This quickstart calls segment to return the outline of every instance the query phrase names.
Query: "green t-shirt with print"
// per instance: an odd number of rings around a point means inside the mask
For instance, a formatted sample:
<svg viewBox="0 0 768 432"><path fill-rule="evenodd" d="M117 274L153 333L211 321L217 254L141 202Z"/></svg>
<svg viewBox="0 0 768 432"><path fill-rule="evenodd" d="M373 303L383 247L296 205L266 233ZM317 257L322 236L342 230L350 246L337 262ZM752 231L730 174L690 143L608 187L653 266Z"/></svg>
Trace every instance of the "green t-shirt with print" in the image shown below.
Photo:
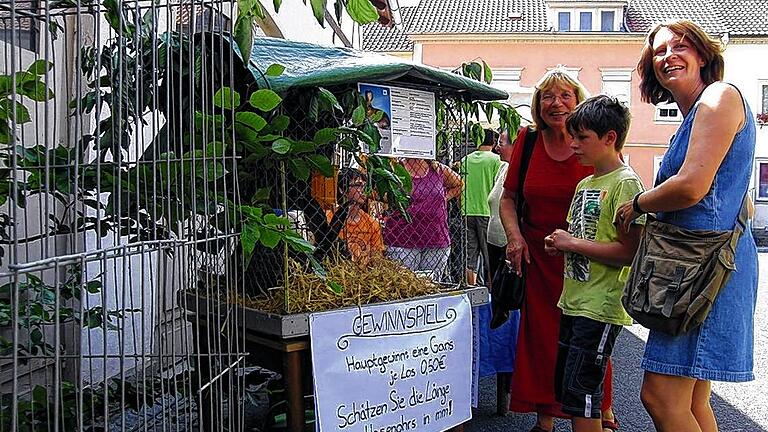
<svg viewBox="0 0 768 432"><path fill-rule="evenodd" d="M461 199L462 207L462 214L466 216L484 216L489 217L491 213L488 201L488 197L493 187L496 175L501 165L500 156L490 151L476 151L471 153L461 160L461 171L466 173L465 182L465 189Z"/></svg>
<svg viewBox="0 0 768 432"><path fill-rule="evenodd" d="M564 288L558 304L565 315L586 317L597 321L619 325L631 325L632 321L621 304L622 293L629 271L628 267L613 267L590 259L582 255L573 253L565 253ZM580 181L576 188L568 214L569 231L574 237L599 242L612 242L618 240L618 232L616 211L621 204L632 200L635 195L643 190L642 182L635 172L629 166L624 166L599 177L590 176ZM645 224L645 216L641 216L634 223Z"/></svg>

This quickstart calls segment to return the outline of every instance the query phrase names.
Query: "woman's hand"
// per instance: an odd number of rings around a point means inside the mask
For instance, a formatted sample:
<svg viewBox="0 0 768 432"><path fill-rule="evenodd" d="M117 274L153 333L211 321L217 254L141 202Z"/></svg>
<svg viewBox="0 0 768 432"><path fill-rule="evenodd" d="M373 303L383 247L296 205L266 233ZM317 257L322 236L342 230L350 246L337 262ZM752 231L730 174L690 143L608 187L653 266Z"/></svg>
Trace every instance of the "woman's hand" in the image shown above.
<svg viewBox="0 0 768 432"><path fill-rule="evenodd" d="M628 233L631 226L634 220L638 218L641 214L634 211L632 201L629 201L625 203L620 205L616 213L617 215L617 224L620 230L626 233Z"/></svg>
<svg viewBox="0 0 768 432"><path fill-rule="evenodd" d="M512 269L520 276L522 275L522 268L521 263L523 258L527 264L530 264L530 258L527 244L522 236L516 236L509 239L506 248L506 257L509 262Z"/></svg>

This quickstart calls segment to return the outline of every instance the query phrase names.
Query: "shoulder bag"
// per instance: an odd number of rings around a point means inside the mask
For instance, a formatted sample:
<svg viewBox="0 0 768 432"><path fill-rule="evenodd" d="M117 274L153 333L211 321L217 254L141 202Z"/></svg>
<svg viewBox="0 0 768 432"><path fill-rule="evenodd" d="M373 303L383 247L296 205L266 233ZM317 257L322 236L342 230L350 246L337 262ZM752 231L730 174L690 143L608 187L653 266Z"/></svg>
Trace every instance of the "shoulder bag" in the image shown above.
<svg viewBox="0 0 768 432"><path fill-rule="evenodd" d="M719 293L735 269L735 252L740 236L747 227L754 210L751 199L745 194L735 228L729 231L707 230L689 230L673 225L649 219L637 252L633 260L630 274L622 298L623 305L629 315L644 327L675 336L687 333L703 323L710 311Z"/></svg>
<svg viewBox="0 0 768 432"><path fill-rule="evenodd" d="M505 323L509 317L511 311L520 309L524 303L525 283L525 274L526 270L524 260L521 260L521 272L520 276L513 270L504 256L493 277L491 288L491 296L492 316L489 328L494 329ZM523 142L523 146L516 199L516 205L518 224L522 224L522 217L524 209L523 188L531 156L537 136L537 131L530 129L524 129L525 136Z"/></svg>

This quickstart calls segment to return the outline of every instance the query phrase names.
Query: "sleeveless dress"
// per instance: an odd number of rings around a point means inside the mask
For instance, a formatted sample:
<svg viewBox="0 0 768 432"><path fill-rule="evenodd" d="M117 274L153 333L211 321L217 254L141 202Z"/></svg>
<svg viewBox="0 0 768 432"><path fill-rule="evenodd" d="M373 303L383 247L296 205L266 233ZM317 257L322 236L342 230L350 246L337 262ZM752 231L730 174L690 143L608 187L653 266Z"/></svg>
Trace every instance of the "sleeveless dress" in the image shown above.
<svg viewBox="0 0 768 432"><path fill-rule="evenodd" d="M684 335L675 337L654 331L650 331L642 364L643 369L660 374L690 377L703 380L738 382L753 380L753 322L758 286L758 267L756 246L749 225L740 238L736 252L736 269L717 298L709 315L701 326ZM750 185L756 139L755 120L748 105L744 102L746 121L744 126L735 136L730 148L716 174L710 191L699 203L683 210L657 213L658 220L689 229L731 230L735 226L743 199ZM678 172L685 158L698 105L697 101L673 137L659 169L656 184L660 184Z"/></svg>
<svg viewBox="0 0 768 432"><path fill-rule="evenodd" d="M527 267L525 304L521 310L514 370L512 378L510 410L516 412L534 412L559 417L567 417L561 410L561 405L555 399L555 372L561 311L557 305L563 289L563 278L564 264L562 255L550 256L544 250L544 238L558 228L567 230L566 216L577 184L580 180L593 173L593 169L581 165L574 155L563 161L557 161L549 157L544 147L543 136L539 134L535 142L524 185L523 194L526 204L524 212L525 223L521 226L521 232L528 246L531 262ZM518 135L509 165L504 188L517 192L525 131ZM603 410L611 405L610 371L607 371Z"/></svg>

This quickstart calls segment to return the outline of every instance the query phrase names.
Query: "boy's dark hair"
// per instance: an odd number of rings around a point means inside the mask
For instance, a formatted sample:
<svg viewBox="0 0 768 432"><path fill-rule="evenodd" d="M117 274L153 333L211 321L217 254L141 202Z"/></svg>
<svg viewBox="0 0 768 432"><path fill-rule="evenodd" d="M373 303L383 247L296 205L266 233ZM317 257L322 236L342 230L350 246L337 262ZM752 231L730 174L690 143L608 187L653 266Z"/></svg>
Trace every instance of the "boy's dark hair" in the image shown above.
<svg viewBox="0 0 768 432"><path fill-rule="evenodd" d="M487 128L485 129L484 130L484 138L482 143L481 146L489 146L494 147L498 139L499 135L497 132L492 129Z"/></svg>
<svg viewBox="0 0 768 432"><path fill-rule="evenodd" d="M569 132L572 136L577 132L585 130L593 130L601 139L608 132L612 130L616 133L617 137L615 145L617 152L623 148L629 128L631 120L631 116L628 108L614 97L605 95L599 95L587 99L575 108L566 121L566 125Z"/></svg>

